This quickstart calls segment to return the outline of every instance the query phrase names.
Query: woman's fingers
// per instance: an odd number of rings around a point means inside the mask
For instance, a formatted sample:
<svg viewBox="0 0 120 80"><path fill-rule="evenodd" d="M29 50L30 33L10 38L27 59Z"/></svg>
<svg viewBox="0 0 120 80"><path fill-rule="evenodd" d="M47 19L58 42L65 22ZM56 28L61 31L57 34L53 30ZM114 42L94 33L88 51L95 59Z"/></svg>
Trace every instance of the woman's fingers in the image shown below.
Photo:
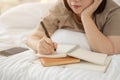
<svg viewBox="0 0 120 80"><path fill-rule="evenodd" d="M42 38L38 44L39 45L38 48L38 52L42 54L51 54L55 52L54 50L57 46L57 43L51 42L53 41L48 38L43 38L43 40Z"/></svg>
<svg viewBox="0 0 120 80"><path fill-rule="evenodd" d="M55 41L54 44L55 49L57 49L57 43Z"/></svg>
<svg viewBox="0 0 120 80"><path fill-rule="evenodd" d="M57 43L54 43L51 39L47 38L45 38L46 43L49 43L47 44L53 47L53 49L56 49L57 45Z"/></svg>
<svg viewBox="0 0 120 80"><path fill-rule="evenodd" d="M94 0L94 1L89 7L88 5L88 9L87 7L82 13L82 16L86 15L90 16L94 15L93 14L97 9L100 5L103 0Z"/></svg>
<svg viewBox="0 0 120 80"><path fill-rule="evenodd" d="M54 47L50 45L45 42L44 42L40 45L46 50L52 52L54 52Z"/></svg>

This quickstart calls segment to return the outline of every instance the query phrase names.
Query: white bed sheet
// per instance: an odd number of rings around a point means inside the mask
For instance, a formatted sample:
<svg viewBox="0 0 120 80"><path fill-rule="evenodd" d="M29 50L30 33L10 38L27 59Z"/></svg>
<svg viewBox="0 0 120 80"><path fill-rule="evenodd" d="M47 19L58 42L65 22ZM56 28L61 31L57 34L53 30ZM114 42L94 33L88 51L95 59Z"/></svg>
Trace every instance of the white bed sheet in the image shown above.
<svg viewBox="0 0 120 80"><path fill-rule="evenodd" d="M0 57L0 80L120 80L120 55L116 55L112 56L112 61L106 73L97 72L93 71L84 70L80 69L67 68L63 68L58 66L50 67L42 67L41 64L36 63L38 62L33 62L38 58L34 53L34 52L30 50L31 51L27 51L10 57Z"/></svg>

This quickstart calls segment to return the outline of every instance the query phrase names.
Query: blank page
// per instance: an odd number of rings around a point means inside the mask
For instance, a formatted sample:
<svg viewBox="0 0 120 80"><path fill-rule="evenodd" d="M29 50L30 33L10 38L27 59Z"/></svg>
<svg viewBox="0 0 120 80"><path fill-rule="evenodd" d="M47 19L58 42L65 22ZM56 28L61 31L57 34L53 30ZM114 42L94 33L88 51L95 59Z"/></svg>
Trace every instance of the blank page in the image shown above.
<svg viewBox="0 0 120 80"><path fill-rule="evenodd" d="M67 55L67 53L69 53L74 50L78 47L77 45L69 44L58 44L58 46L55 53L51 54L52 55L48 55L36 54L40 57L44 57L55 58L66 57Z"/></svg>
<svg viewBox="0 0 120 80"><path fill-rule="evenodd" d="M73 51L70 53L67 54L70 56L75 57L83 60L97 64L104 65L107 57L107 54L100 53L92 52L84 49L78 48L80 49L77 49Z"/></svg>

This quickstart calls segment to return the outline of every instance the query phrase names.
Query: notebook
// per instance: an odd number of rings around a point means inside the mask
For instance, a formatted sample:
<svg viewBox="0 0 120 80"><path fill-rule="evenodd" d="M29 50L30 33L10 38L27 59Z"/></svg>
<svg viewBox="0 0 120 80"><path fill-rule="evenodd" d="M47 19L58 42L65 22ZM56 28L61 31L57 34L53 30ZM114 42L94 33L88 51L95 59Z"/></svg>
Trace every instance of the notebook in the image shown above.
<svg viewBox="0 0 120 80"><path fill-rule="evenodd" d="M111 61L111 57L107 57L107 58L104 65L100 65L92 63L82 60L81 59L80 63L70 64L62 65L62 67L67 68L73 68L87 70L96 71L104 73L106 72L109 66Z"/></svg>
<svg viewBox="0 0 120 80"><path fill-rule="evenodd" d="M41 62L42 65L46 67L49 66L55 66L58 65L56 66L60 65L69 64L73 63L71 64L80 62L80 59L79 59L72 57L66 56L68 57L56 58L48 58L44 57L40 58Z"/></svg>
<svg viewBox="0 0 120 80"><path fill-rule="evenodd" d="M51 55L39 55L41 54L37 55L40 57L41 62L43 66L51 66L64 65L64 67L71 67L82 68L86 69L99 71L104 72L105 72L111 61L111 57L106 54L94 52L86 50L81 48L76 45L70 44L58 44L58 47L56 53L55 53Z"/></svg>

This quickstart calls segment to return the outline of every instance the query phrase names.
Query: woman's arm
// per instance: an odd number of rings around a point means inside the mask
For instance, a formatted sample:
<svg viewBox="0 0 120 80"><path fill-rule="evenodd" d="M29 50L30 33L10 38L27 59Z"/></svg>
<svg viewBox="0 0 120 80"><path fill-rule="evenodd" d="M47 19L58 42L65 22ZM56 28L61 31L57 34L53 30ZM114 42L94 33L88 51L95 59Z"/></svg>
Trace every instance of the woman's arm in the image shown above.
<svg viewBox="0 0 120 80"><path fill-rule="evenodd" d="M82 21L86 35L90 45L92 49L92 50L103 53L110 54L114 54L115 53L114 50L113 44L111 40L107 37L102 34L98 29L94 21L93 21L92 17L88 16L82 16Z"/></svg>
<svg viewBox="0 0 120 80"><path fill-rule="evenodd" d="M46 37L45 33L39 30L39 28L37 28L31 35L31 37L30 35L26 42L27 45L38 53L43 54L51 54L55 52L55 51L53 50L57 48L57 44L51 40L51 39Z"/></svg>
<svg viewBox="0 0 120 80"><path fill-rule="evenodd" d="M55 52L54 50L57 48L57 44L51 40L52 39L46 37L44 28L43 28L41 24L39 24L39 25L34 31L31 35L26 42L27 45L34 50L35 50L39 53L44 54L51 54ZM61 10L60 12L61 8L61 2L58 1L49 11L47 15L44 17L42 21L43 21L46 28L50 35L51 36L58 28L59 19L58 15L61 15Z"/></svg>
<svg viewBox="0 0 120 80"><path fill-rule="evenodd" d="M120 36L108 36L108 38L112 43L114 47L114 53L120 53Z"/></svg>
<svg viewBox="0 0 120 80"><path fill-rule="evenodd" d="M43 32L40 32L38 26L37 29L36 28L33 32L28 38L26 42L27 45L34 50L37 50L37 45L39 42L45 35Z"/></svg>
<svg viewBox="0 0 120 80"><path fill-rule="evenodd" d="M119 47L120 43L120 36L119 38L117 37L118 38L114 37L106 36L98 30L98 29L95 23L92 18L94 12L98 7L100 4L102 0L94 0L94 3L88 8L82 12L81 16L81 20L83 24L86 35L88 39L90 45L92 49L92 50L103 53L109 54L113 54L120 53L120 45Z"/></svg>

